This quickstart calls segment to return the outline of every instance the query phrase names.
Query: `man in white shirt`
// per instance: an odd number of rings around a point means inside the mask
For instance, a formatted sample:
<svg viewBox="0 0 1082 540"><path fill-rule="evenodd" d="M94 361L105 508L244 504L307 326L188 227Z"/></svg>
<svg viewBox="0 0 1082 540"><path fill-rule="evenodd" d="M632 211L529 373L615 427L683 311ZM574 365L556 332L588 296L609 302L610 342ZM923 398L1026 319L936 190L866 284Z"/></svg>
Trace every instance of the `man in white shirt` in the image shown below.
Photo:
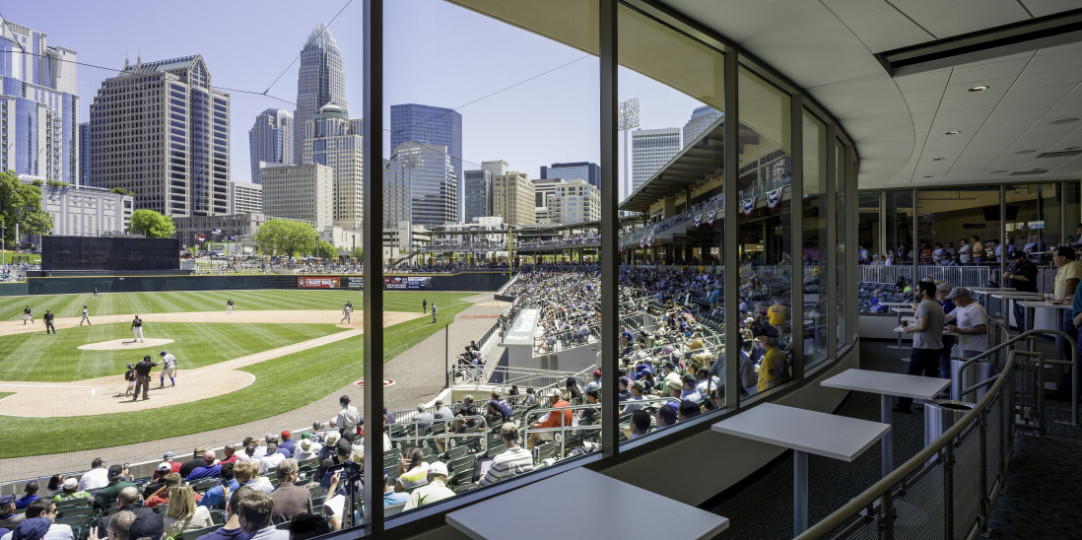
<svg viewBox="0 0 1082 540"><path fill-rule="evenodd" d="M971 358L984 351L988 350L989 344L987 333L988 329L988 316L984 308L977 302L972 299L970 291L964 287L954 287L946 298L953 301L956 307L950 313L945 315L945 321L955 323L947 325L947 331L959 334L959 342L965 358Z"/></svg>
<svg viewBox="0 0 1082 540"><path fill-rule="evenodd" d="M277 442L270 442L267 446L266 455L259 459L259 471L261 475L266 474L277 467L285 458L284 454L278 452L278 446Z"/></svg>
<svg viewBox="0 0 1082 540"><path fill-rule="evenodd" d="M81 476L79 483L79 491L88 491L105 487L108 483L108 472L104 465L104 461L99 457L92 460L92 469Z"/></svg>
<svg viewBox="0 0 1082 540"><path fill-rule="evenodd" d="M350 404L350 398L346 395L340 396L340 405L342 406L336 418L336 422L341 433L352 432L356 433L356 428L363 420L357 408Z"/></svg>

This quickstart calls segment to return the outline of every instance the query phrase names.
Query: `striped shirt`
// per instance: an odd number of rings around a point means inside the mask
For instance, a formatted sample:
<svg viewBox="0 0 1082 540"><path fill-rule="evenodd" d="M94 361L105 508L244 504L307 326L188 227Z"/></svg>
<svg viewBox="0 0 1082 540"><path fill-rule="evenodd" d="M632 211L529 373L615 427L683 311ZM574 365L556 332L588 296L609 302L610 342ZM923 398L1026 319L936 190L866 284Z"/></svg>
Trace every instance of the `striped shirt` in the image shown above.
<svg viewBox="0 0 1082 540"><path fill-rule="evenodd" d="M486 486L533 470L533 458L531 453L520 446L516 446L505 450L494 457L493 462L487 473L480 481L480 486Z"/></svg>

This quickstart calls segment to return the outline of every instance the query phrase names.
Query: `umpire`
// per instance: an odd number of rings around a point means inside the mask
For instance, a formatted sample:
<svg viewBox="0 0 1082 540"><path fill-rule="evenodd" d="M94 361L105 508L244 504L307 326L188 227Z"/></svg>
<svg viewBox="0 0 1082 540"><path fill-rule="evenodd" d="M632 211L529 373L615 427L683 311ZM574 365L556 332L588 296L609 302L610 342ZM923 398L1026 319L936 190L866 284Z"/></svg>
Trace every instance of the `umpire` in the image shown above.
<svg viewBox="0 0 1082 540"><path fill-rule="evenodd" d="M151 380L150 373L152 368L159 365L151 361L151 355L145 355L140 363L135 365L136 379L136 387L134 392L132 401L137 401L141 388L142 392L142 399L145 400L149 399L148 394L149 385Z"/></svg>

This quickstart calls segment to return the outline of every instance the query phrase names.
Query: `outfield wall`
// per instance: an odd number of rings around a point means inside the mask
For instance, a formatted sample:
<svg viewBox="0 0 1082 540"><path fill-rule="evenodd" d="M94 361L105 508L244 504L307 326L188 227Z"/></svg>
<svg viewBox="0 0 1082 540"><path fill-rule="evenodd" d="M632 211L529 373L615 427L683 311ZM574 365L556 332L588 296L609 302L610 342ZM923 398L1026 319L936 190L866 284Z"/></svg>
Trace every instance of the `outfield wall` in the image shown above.
<svg viewBox="0 0 1082 540"><path fill-rule="evenodd" d="M301 285L316 285L321 282L326 285L313 288L351 288L360 290L364 277L356 275L244 275L196 276L175 274L159 276L128 276L30 277L24 282L0 284L0 296L44 295L59 294L90 294L95 288L102 293L171 291L205 291L259 289L285 289L306 288ZM388 276L387 290L477 291L486 292L497 290L510 279L506 272L465 272L456 274L414 274L407 276ZM407 283L406 278L428 278Z"/></svg>

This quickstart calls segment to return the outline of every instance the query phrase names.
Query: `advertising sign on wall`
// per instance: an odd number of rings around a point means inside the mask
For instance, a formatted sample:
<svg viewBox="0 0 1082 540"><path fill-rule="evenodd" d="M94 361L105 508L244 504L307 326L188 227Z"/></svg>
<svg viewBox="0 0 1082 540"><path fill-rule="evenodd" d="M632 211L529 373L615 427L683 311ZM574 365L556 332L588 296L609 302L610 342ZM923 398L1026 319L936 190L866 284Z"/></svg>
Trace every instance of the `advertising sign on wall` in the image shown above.
<svg viewBox="0 0 1082 540"><path fill-rule="evenodd" d="M303 288L339 288L339 277L297 277L297 286Z"/></svg>

